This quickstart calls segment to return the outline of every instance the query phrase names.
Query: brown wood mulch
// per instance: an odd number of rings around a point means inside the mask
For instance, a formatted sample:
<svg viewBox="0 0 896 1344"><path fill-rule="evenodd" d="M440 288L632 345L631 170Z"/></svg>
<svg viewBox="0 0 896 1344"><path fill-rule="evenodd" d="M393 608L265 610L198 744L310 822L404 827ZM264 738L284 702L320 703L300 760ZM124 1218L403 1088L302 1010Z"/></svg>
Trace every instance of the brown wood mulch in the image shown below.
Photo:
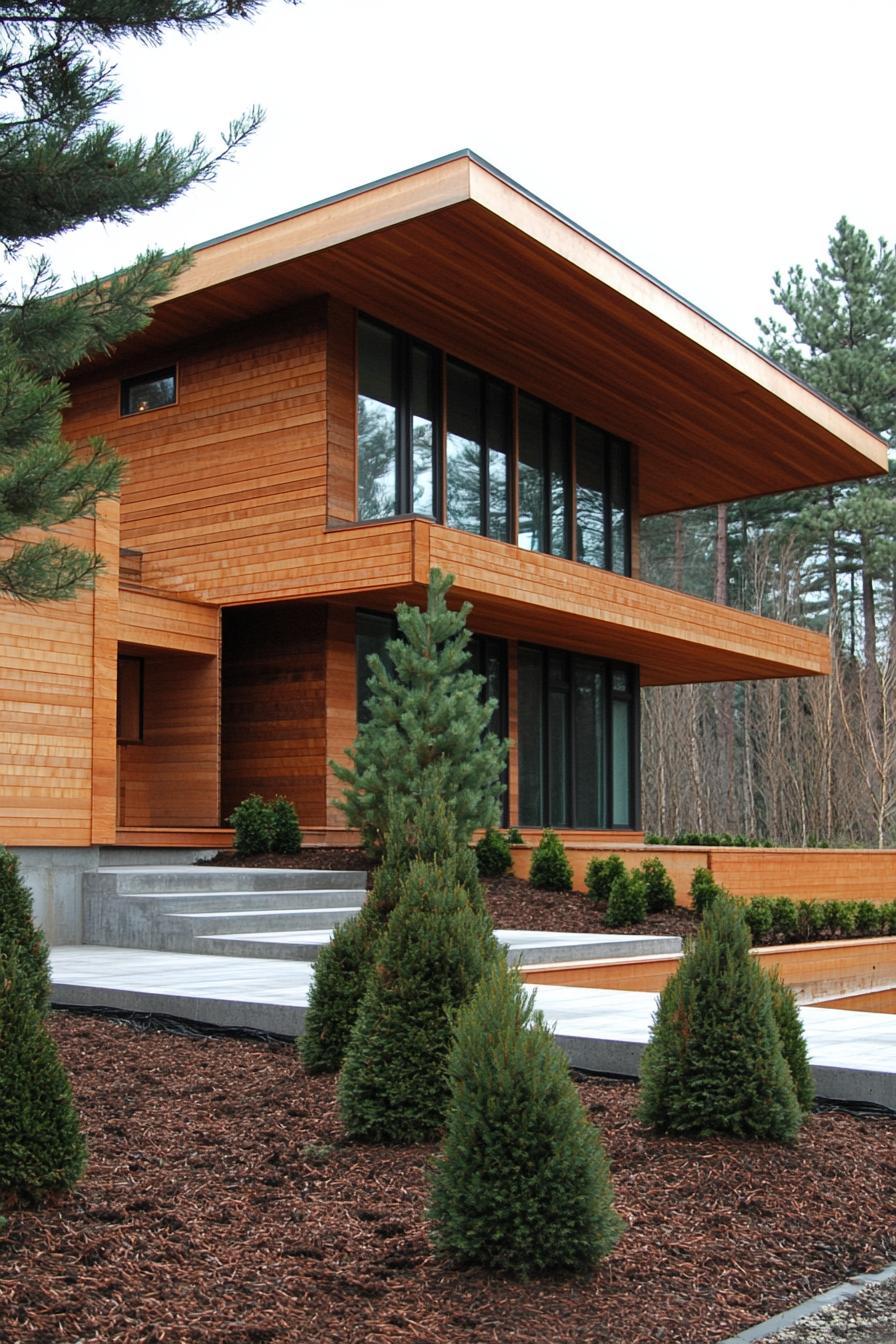
<svg viewBox="0 0 896 1344"><path fill-rule="evenodd" d="M431 1147L379 1148L347 1142L340 1126L333 1079L306 1078L292 1046L225 1037L195 1039L56 1010L50 1024L71 1075L91 1153L89 1171L75 1192L41 1211L14 1210L0 1241L0 1339L5 1344L274 1344L339 1341L345 1344L598 1344L710 1344L844 1279L896 1258L896 1115L813 1114L793 1148L723 1140L665 1140L652 1136L635 1120L636 1085L592 1078L580 1083L583 1102L604 1133L625 1233L613 1253L587 1278L517 1284L476 1271L459 1272L440 1260L429 1247L424 1211Z"/></svg>

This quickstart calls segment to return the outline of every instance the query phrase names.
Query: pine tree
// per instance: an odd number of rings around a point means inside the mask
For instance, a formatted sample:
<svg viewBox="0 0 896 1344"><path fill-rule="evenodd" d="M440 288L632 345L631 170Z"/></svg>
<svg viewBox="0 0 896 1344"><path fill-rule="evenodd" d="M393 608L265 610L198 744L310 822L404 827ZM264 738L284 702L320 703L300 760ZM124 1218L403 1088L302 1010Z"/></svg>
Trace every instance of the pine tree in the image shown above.
<svg viewBox="0 0 896 1344"><path fill-rule="evenodd" d="M373 1142L416 1143L433 1139L443 1124L449 1094L447 1062L456 1011L471 995L487 965L502 956L487 916L473 909L464 888L457 882L449 866L418 859L413 862L401 886L401 894L376 953L376 962L349 1041L340 1080L339 1097L343 1122L350 1137Z"/></svg>
<svg viewBox="0 0 896 1344"><path fill-rule="evenodd" d="M50 993L50 978L48 948L42 931L34 925L31 893L22 880L18 859L8 850L0 846L0 956L10 956L14 950L19 954L19 975L30 985L34 1004L39 1014L45 1015L49 1007Z"/></svg>
<svg viewBox="0 0 896 1344"><path fill-rule="evenodd" d="M426 611L401 603L395 610L401 636L387 646L395 670L391 675L376 654L370 657L369 721L361 725L354 746L348 751L351 767L333 763L334 773L347 786L340 804L349 825L360 829L364 846L374 851L382 846L388 795L407 796L413 804L421 797L423 771L437 760L445 762L445 801L454 820L458 841L466 845L475 828L497 823L506 747L488 729L495 702L481 700L482 679L469 668L468 602L457 611L449 610L445 597L454 579L431 571Z"/></svg>
<svg viewBox="0 0 896 1344"><path fill-rule="evenodd" d="M30 244L52 238L92 220L121 222L171 202L195 182L209 180L215 168L259 123L257 108L229 126L220 155L210 154L199 137L182 149L166 134L128 142L104 114L118 95L111 64L97 51L132 37L155 44L169 31L193 33L230 18L251 15L259 0L128 0L127 4L86 7L63 0L37 0L0 16L0 247L12 260ZM24 282L0 282L0 539L14 543L0 564L0 593L28 601L69 598L91 583L99 565L98 557L49 535L45 530L94 513L99 500L117 491L122 465L102 439L75 446L62 438L61 416L68 397L61 376L89 356L108 350L149 322L152 299L165 293L189 261L183 252L167 258L157 251L143 256L124 274L80 285L61 296L48 259L37 260Z"/></svg>
<svg viewBox="0 0 896 1344"><path fill-rule="evenodd" d="M588 1269L615 1244L623 1226L613 1210L608 1164L597 1132L585 1114L569 1074L567 1062L516 973L500 961L487 968L473 997L460 1012L448 1067L452 1087L443 1148L434 1173L429 1211L434 1245L460 1264L479 1265L522 1278L543 1273L574 1272Z"/></svg>
<svg viewBox="0 0 896 1344"><path fill-rule="evenodd" d="M42 1009L35 1004L30 966L17 946L0 953L0 1202L37 1202L47 1193L72 1187L82 1175L86 1161L86 1148L82 1138L68 1080L51 1037L47 1032Z"/></svg>
<svg viewBox="0 0 896 1344"><path fill-rule="evenodd" d="M773 1010L781 1042L782 1050L792 1078L797 1100L804 1115L810 1113L815 1097L815 1087L809 1060L807 1044L794 993L790 987L784 984L777 969L769 973Z"/></svg>
<svg viewBox="0 0 896 1344"><path fill-rule="evenodd" d="M802 1116L775 1019L770 981L750 952L750 936L742 912L731 900L720 894L706 911L698 935L662 991L641 1068L641 1119L661 1132L699 1135L722 1134L790 1143L796 1135Z"/></svg>

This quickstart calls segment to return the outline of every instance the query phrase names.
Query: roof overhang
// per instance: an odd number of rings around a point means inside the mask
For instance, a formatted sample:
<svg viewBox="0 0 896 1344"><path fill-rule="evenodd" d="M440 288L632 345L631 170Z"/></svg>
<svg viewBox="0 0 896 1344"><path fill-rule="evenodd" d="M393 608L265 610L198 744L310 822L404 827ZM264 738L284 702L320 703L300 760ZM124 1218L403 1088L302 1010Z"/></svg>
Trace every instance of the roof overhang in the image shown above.
<svg viewBox="0 0 896 1344"><path fill-rule="evenodd" d="M466 151L459 154L204 244L196 250L195 263L157 305L152 326L120 347L114 358L141 358L153 350L180 345L218 328L325 294L374 314L565 407L636 444L640 455L641 513L650 514L878 474L887 470L887 447L881 439L641 270Z"/></svg>

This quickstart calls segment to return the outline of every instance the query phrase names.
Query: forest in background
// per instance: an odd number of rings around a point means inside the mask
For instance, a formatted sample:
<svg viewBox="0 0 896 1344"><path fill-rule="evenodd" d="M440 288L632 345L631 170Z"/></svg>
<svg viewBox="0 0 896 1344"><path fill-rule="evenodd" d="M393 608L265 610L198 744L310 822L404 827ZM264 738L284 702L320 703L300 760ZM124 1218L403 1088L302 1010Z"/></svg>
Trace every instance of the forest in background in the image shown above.
<svg viewBox="0 0 896 1344"><path fill-rule="evenodd" d="M892 458L889 476L644 519L641 528L642 578L742 609L828 633L833 667L831 677L649 688L642 696L643 825L667 837L678 831L731 832L784 844L890 846L896 843L896 480ZM882 239L874 242L843 217L829 241L829 255L809 275L800 265L775 276L771 292L777 315L759 322L759 348L871 429L896 445L896 252Z"/></svg>

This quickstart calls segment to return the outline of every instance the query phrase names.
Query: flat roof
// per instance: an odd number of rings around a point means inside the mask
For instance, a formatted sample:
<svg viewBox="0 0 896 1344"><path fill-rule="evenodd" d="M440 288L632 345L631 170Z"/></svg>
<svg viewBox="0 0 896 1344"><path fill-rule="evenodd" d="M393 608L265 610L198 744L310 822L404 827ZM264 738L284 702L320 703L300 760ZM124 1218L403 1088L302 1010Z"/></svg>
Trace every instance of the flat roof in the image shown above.
<svg viewBox="0 0 896 1344"><path fill-rule="evenodd" d="M847 414L635 264L466 149L211 240L196 247L194 264L157 303L149 329L125 342L112 358L136 363L162 348L182 346L219 328L324 295L389 321L632 442L638 448L641 513L653 513L879 474L887 470L887 444Z"/></svg>

